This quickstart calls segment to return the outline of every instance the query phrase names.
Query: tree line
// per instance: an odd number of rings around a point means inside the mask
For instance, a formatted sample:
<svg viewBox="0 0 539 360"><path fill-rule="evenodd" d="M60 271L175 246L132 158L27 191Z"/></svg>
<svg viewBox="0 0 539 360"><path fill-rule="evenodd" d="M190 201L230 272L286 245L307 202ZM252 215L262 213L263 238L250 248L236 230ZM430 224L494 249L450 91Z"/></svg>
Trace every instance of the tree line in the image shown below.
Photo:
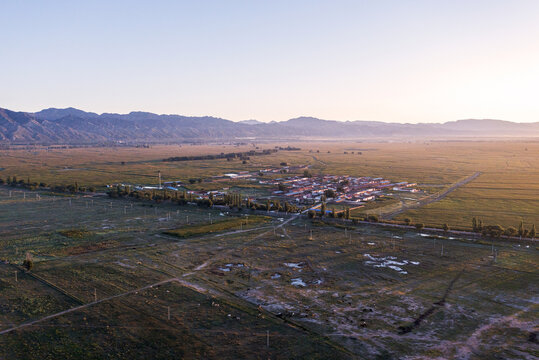
<svg viewBox="0 0 539 360"><path fill-rule="evenodd" d="M533 223L530 229L525 229L523 221L520 221L518 228L511 226L505 228L498 224L496 225L484 225L482 220L475 217L473 217L472 222L472 228L473 232L481 234L485 236L488 235L494 237L500 237L503 235L513 237L518 235L522 238L535 238L536 234L536 227Z"/></svg>
<svg viewBox="0 0 539 360"><path fill-rule="evenodd" d="M71 184L49 184L42 182L31 181L29 177L25 179L19 179L15 176L8 176L6 179L0 178L0 185L5 185L17 188L22 188L30 190L48 189L55 192L69 193L88 192L95 192L96 188L92 186L83 186L79 185L77 181Z"/></svg>
<svg viewBox="0 0 539 360"><path fill-rule="evenodd" d="M183 161L206 160L224 159L231 160L238 158L241 160L249 160L249 156L256 156L267 155L278 152L278 149L265 149L258 152L254 150L243 152L222 153L218 154L200 155L184 156L170 157L162 160L168 162Z"/></svg>
<svg viewBox="0 0 539 360"><path fill-rule="evenodd" d="M323 201L320 206L320 212L318 215L315 210L309 210L307 214L308 214L308 217L312 219L317 217L317 215L320 217L339 218L350 219L351 217L350 212L350 208L346 207L343 211L337 212L334 206L328 214L327 208L327 204Z"/></svg>
<svg viewBox="0 0 539 360"><path fill-rule="evenodd" d="M118 185L110 188L107 193L111 198L128 197L143 200L154 201L158 203L165 201L170 201L179 205L193 204L204 207L211 207L215 205L227 206L233 209L241 210L245 209L267 211L277 211L291 213L296 213L306 209L297 207L297 205L286 202L282 203L278 200L267 200L264 202L256 202L240 193L230 193L217 196L212 193L208 194L208 198L200 198L199 196L184 190L182 191L171 191L166 189L134 190L128 185L124 186Z"/></svg>

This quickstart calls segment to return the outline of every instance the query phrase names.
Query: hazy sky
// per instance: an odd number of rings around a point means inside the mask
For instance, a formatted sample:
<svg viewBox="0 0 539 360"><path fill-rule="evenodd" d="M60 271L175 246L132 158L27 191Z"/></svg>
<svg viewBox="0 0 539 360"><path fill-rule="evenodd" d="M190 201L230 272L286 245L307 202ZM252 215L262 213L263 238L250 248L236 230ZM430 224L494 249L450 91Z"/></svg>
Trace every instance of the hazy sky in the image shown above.
<svg viewBox="0 0 539 360"><path fill-rule="evenodd" d="M48 107L75 107L94 112L127 112L135 110L188 115L213 115L233 120L256 119L264 121L281 120L304 115L337 120L376 120L392 122L442 122L465 118L493 118L524 122L539 121L539 0L442 1L428 0L316 1L312 0L188 1L0 1L0 107L24 111L35 111Z"/></svg>

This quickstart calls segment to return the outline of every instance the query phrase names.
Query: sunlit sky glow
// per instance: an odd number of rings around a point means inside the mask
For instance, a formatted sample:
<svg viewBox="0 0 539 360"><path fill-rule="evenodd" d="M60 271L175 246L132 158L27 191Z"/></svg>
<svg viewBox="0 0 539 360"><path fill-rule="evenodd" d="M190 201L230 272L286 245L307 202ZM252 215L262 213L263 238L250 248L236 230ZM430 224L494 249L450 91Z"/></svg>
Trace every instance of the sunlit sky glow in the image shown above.
<svg viewBox="0 0 539 360"><path fill-rule="evenodd" d="M50 107L76 107L87 111L124 113L136 110L187 115L210 115L235 120L257 119L262 121L283 120L299 116L309 116L337 120L375 120L391 122L442 122L468 118L492 118L523 122L539 122L539 0L438 1L434 0L308 1L295 0L249 1L54 1L0 1L0 107L21 111L34 111Z"/></svg>

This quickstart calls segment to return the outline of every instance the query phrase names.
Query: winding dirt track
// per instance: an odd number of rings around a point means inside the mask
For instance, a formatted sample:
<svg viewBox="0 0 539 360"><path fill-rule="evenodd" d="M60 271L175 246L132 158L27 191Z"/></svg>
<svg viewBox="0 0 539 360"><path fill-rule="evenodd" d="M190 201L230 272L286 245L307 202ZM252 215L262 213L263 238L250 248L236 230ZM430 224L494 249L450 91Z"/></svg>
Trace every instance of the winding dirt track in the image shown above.
<svg viewBox="0 0 539 360"><path fill-rule="evenodd" d="M440 193L438 193L420 200L413 204L409 205L404 205L399 209L395 211L386 214L381 217L384 219L391 219L395 216L404 212L408 210L415 209L443 199L450 193L462 186L463 186L474 180L482 174L481 172L475 172L474 174L453 184L447 189Z"/></svg>

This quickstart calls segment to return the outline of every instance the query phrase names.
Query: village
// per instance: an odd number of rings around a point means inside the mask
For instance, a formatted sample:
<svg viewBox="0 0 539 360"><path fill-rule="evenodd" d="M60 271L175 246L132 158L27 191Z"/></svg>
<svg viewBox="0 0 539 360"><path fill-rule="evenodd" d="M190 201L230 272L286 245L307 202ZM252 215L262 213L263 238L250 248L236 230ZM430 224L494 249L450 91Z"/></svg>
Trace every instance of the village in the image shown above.
<svg viewBox="0 0 539 360"><path fill-rule="evenodd" d="M359 207L368 202L376 200L387 195L391 192L405 192L414 193L419 192L416 183L409 183L405 181L395 182L379 177L354 177L346 175L327 175L323 174L313 175L310 170L308 165L302 165L290 166L283 162L280 167L273 167L261 169L257 171L242 171L214 176L206 179L189 179L189 183L185 184L181 181L162 181L160 172L158 176L159 185L133 186L134 190L142 191L149 190L181 191L187 193L193 199L205 200L228 195L238 191L233 191L228 187L224 187L218 190L193 190L197 183L216 183L223 182L224 186L227 181L256 183L268 188L267 194L255 196L245 193L245 199L254 202L264 202L270 199L283 201L298 206L307 206L323 202L337 203L347 206ZM281 176L287 174L297 174L303 172L302 175ZM123 184L109 185L111 186L128 186Z"/></svg>
<svg viewBox="0 0 539 360"><path fill-rule="evenodd" d="M309 177L301 176L297 176L276 180L279 189L273 192L274 195L280 195L299 204L311 204L326 200L331 198L333 202L355 205L360 205L366 202L376 200L377 197L384 196L384 191L389 190L395 191L418 192L415 183L402 182L394 183L383 178L341 176L337 175L319 175Z"/></svg>

